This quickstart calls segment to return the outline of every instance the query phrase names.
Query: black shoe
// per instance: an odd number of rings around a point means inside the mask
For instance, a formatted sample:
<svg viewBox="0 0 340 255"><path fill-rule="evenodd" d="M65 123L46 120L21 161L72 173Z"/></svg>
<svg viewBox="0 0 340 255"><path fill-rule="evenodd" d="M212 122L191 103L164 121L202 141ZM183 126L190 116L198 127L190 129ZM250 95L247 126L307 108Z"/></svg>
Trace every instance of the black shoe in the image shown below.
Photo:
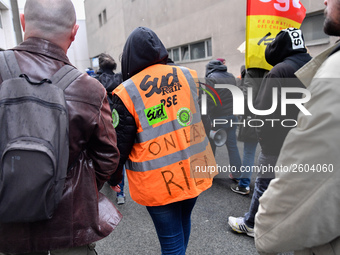
<svg viewBox="0 0 340 255"><path fill-rule="evenodd" d="M239 194L246 195L250 193L250 188L248 187L241 187L237 184L233 184L230 186L232 191Z"/></svg>

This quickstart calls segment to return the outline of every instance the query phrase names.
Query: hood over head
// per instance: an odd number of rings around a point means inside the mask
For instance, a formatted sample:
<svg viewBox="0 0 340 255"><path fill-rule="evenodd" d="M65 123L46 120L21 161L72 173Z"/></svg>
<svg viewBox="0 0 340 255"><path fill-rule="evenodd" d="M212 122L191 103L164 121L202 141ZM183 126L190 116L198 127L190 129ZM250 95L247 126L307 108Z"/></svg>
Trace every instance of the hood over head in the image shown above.
<svg viewBox="0 0 340 255"><path fill-rule="evenodd" d="M275 38L271 43L267 45L265 52L265 56L266 60L270 65L274 66L279 63L283 61L287 57L288 57L297 53L306 53L307 51L304 40L303 35L301 30L294 28L288 28L280 31Z"/></svg>
<svg viewBox="0 0 340 255"><path fill-rule="evenodd" d="M138 27L128 37L123 50L121 68L124 81L146 68L152 65L159 63L165 64L167 63L168 53L166 49L161 41L158 37L151 29L144 27Z"/></svg>
<svg viewBox="0 0 340 255"><path fill-rule="evenodd" d="M220 71L225 72L227 71L227 66L223 64L220 60L211 60L206 66L206 77L208 77L208 75L216 71Z"/></svg>

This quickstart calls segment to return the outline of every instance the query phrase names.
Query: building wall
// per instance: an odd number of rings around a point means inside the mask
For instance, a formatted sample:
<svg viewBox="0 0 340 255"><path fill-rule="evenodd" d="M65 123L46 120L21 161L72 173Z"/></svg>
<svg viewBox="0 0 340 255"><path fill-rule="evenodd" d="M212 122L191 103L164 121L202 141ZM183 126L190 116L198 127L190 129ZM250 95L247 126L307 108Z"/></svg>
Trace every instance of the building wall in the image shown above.
<svg viewBox="0 0 340 255"><path fill-rule="evenodd" d="M299 1L303 4L307 11L307 13L312 13L317 11L324 10L325 6L323 1L309 0L301 0Z"/></svg>
<svg viewBox="0 0 340 255"><path fill-rule="evenodd" d="M119 63L119 55L121 54L124 43L126 39L126 34L124 28L124 17L126 14L122 11L123 7L123 2L127 0L103 0L99 1L91 0L84 0L85 9L87 36L89 54L91 58L98 56L101 52L107 53L113 56L117 63ZM99 22L98 15L102 13L106 8L107 12L107 22L100 27Z"/></svg>
<svg viewBox="0 0 340 255"><path fill-rule="evenodd" d="M91 66L90 58L89 57L88 52L87 33L86 28L86 24L85 20L77 20L77 24L79 25L79 28L74 42L73 42L68 50L67 55L71 63L77 67L81 72L85 72L86 69Z"/></svg>
<svg viewBox="0 0 340 255"><path fill-rule="evenodd" d="M11 8L10 0L0 0L0 16L1 20L2 28L0 28L0 48L5 49L11 48L15 46L17 44L14 29L13 22L13 18Z"/></svg>
<svg viewBox="0 0 340 255"><path fill-rule="evenodd" d="M306 0L300 0L302 4L303 4L307 11L307 15L306 16L312 15L316 13L319 13L323 15L323 12L325 8L324 1ZM308 49L311 55L314 56L321 52L322 51L326 48L330 47L333 44L338 40L338 37L329 37L329 41L328 43L310 46L308 46Z"/></svg>
<svg viewBox="0 0 340 255"><path fill-rule="evenodd" d="M199 77L204 77L206 64L212 59L221 58L225 58L228 70L236 76L239 75L240 66L245 63L244 54L236 49L245 41L246 15L246 0L170 0L103 0L99 1L91 0L84 0L88 35L89 54L91 58L96 56L103 52L111 54L117 62L120 70L119 56L122 52L125 41L132 30L139 26L145 26L150 28L155 31L167 48L175 47L209 38L212 40L212 56L202 60L191 62L180 62L181 65L197 70ZM323 1L307 0L300 0L306 9L308 14L322 11L324 8ZM331 44L337 39L332 38L329 43L310 47L308 47L313 56ZM103 14L106 9L107 22L99 26L99 14Z"/></svg>

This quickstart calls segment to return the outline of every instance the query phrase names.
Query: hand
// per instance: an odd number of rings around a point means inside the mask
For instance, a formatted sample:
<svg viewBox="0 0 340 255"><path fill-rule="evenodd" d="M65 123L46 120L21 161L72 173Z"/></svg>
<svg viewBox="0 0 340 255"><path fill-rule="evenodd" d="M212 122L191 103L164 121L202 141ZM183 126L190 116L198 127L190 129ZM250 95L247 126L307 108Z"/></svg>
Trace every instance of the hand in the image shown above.
<svg viewBox="0 0 340 255"><path fill-rule="evenodd" d="M115 185L117 186L110 186L112 190L118 193L122 190L121 189L119 185Z"/></svg>

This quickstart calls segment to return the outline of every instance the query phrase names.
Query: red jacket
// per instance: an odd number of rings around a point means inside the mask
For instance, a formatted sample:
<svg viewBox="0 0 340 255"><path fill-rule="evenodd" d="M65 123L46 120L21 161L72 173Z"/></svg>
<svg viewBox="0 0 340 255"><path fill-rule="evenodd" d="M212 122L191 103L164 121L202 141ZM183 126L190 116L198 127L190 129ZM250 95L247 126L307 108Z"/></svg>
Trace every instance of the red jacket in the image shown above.
<svg viewBox="0 0 340 255"><path fill-rule="evenodd" d="M0 252L9 253L19 253L52 250L85 245L101 239L110 234L121 219L121 215L112 204L99 190L115 171L119 161L119 152L117 148L116 134L112 124L111 114L104 87L96 80L84 73L65 90L65 96L68 108L69 120L69 137L70 143L69 170L62 199L51 220L29 223L14 223L0 224ZM65 64L72 65L61 48L45 40L34 38L30 38L15 48L15 54L22 72L35 80L40 80L50 77ZM0 86L3 81L0 76Z"/></svg>

